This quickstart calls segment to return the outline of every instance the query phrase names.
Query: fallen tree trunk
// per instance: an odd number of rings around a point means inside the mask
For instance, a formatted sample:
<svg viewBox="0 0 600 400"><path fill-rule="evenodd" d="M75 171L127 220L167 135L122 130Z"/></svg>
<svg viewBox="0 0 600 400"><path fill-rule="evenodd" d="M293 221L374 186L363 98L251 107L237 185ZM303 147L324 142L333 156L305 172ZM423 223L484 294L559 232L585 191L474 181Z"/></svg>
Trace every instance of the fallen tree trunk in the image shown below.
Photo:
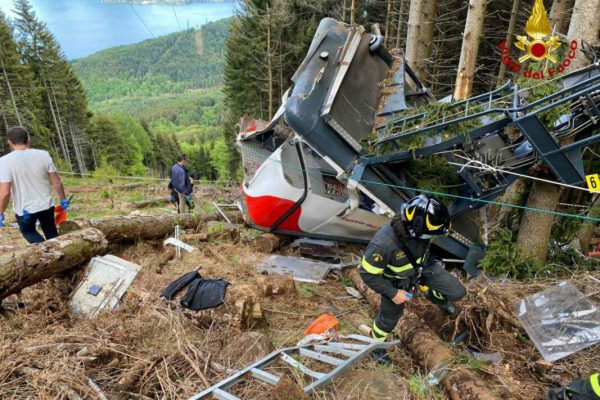
<svg viewBox="0 0 600 400"><path fill-rule="evenodd" d="M445 344L433 330L423 323L415 314L405 313L396 327L395 332L407 347L415 359L428 371L434 370L442 366L452 366L447 375L442 379L441 384L451 400L467 399L472 400L500 400L497 396L489 390L489 384L486 383L470 369L461 367L452 362L456 355ZM379 309L380 296L367 287L362 280L357 270L355 268L350 274L354 285L363 295L374 310Z"/></svg>
<svg viewBox="0 0 600 400"><path fill-rule="evenodd" d="M79 193L94 192L98 192L107 188L114 190L131 190L139 188L145 185L144 183L135 183L137 184L117 185L93 186L81 186L69 187L67 188L69 193Z"/></svg>
<svg viewBox="0 0 600 400"><path fill-rule="evenodd" d="M4 254L0 255L0 301L8 296L19 292L24 288L46 279L66 270L86 262L92 257L103 253L107 250L108 243L103 233L97 229L89 228L59 237L36 245L29 246Z"/></svg>
<svg viewBox="0 0 600 400"><path fill-rule="evenodd" d="M179 225L182 230L186 230L190 229L197 230L209 221L217 221L221 217L217 215L195 214L180 214L176 215L148 216L121 216L98 219L89 219L65 222L61 226L61 234L70 232L88 227L92 227L104 232L109 243L120 243L129 242L141 239L148 240L164 238L173 234L175 226ZM238 221L241 217L241 213L237 212L228 217Z"/></svg>
<svg viewBox="0 0 600 400"><path fill-rule="evenodd" d="M127 207L135 209L141 209L161 204L168 204L169 202L168 198L164 196L152 199L136 202L128 204Z"/></svg>

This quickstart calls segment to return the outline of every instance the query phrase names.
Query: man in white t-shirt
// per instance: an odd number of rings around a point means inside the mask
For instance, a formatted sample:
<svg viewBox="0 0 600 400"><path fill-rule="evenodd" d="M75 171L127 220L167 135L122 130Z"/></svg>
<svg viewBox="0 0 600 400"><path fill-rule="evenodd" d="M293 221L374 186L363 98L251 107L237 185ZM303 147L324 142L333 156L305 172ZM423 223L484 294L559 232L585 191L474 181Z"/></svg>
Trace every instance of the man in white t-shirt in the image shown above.
<svg viewBox="0 0 600 400"><path fill-rule="evenodd" d="M14 212L21 232L26 240L30 243L39 243L57 237L58 234L54 219L54 201L51 191L52 186L60 197L63 211L69 207L64 188L52 159L48 152L30 148L30 139L27 131L21 127L15 127L7 130L8 142L12 152L0 158L0 226L4 225L4 213L12 196ZM45 240L36 229L36 224L38 220L45 237Z"/></svg>

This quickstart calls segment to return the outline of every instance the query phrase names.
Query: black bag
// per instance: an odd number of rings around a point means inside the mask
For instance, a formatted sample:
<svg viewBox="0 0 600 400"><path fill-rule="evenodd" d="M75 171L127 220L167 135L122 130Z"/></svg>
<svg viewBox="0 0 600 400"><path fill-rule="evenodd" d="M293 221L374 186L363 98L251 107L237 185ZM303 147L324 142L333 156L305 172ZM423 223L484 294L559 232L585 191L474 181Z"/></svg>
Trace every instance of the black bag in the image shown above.
<svg viewBox="0 0 600 400"><path fill-rule="evenodd" d="M217 307L223 304L226 290L230 282L220 279L203 279L201 275L196 271L192 271L181 276L174 281L166 288L161 292L161 296L171 301L182 289L189 285L187 292L180 300L181 305L192 310L200 310Z"/></svg>
<svg viewBox="0 0 600 400"><path fill-rule="evenodd" d="M227 281L220 279L204 280L206 279L197 279L191 283L186 294L182 298L180 302L181 305L192 310L200 310L217 307L223 304L225 295L226 289L229 284Z"/></svg>
<svg viewBox="0 0 600 400"><path fill-rule="evenodd" d="M175 297L177 293L196 279L202 279L201 275L196 271L191 272L187 273L178 278L174 281L166 288L161 292L160 297L165 297L168 301Z"/></svg>

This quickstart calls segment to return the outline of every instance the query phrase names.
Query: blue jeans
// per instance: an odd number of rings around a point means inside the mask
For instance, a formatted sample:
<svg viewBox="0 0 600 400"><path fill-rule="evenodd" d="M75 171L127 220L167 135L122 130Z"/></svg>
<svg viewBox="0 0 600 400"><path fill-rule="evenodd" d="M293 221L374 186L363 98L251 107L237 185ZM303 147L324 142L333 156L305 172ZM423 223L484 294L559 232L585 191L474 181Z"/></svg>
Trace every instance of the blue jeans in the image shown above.
<svg viewBox="0 0 600 400"><path fill-rule="evenodd" d="M28 242L32 244L44 242L46 240L52 239L58 236L58 232L55 224L54 215L54 207L49 208L49 209L35 213L29 214L26 220L24 217L16 215L16 218L21 232L23 236ZM39 221L42 230L44 234L45 240L36 229L36 222Z"/></svg>

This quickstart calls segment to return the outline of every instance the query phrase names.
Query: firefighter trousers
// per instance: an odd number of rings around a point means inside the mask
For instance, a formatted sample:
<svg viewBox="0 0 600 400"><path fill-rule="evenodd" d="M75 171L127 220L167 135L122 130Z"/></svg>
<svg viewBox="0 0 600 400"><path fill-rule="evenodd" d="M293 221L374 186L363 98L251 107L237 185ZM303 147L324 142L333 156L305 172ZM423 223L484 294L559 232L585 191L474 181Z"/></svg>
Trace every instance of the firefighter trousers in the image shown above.
<svg viewBox="0 0 600 400"><path fill-rule="evenodd" d="M424 295L431 301L440 305L460 300L466 295L466 289L458 279L447 271L440 264L436 264L432 266L424 269L419 280L419 284L428 288ZM404 309L404 304L397 305L389 298L382 295L380 308L373 327L373 337L384 341L388 334L392 332L403 313ZM397 280L393 282L396 288L404 290L410 290L410 279L404 280Z"/></svg>

